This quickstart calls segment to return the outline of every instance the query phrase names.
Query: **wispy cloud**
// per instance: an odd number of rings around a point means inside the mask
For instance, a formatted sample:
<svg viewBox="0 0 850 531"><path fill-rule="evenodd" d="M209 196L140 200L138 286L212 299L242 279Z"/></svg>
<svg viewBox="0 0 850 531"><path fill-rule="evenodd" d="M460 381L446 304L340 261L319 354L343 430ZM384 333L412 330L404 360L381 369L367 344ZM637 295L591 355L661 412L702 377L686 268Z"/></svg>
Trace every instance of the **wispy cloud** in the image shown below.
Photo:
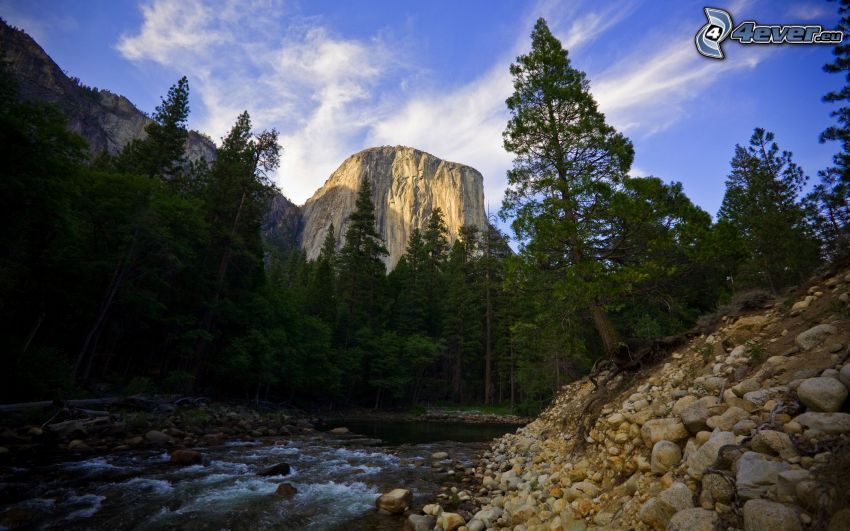
<svg viewBox="0 0 850 531"><path fill-rule="evenodd" d="M153 0L142 8L143 23L136 33L124 36L116 46L124 56L133 61L152 61L189 75L192 88L205 107L195 126L215 136L223 136L239 111L249 108L258 126L281 129L284 154L278 180L283 190L297 202L304 202L348 154L373 145L408 145L429 151L437 156L476 167L484 174L486 199L494 210L500 203L511 158L502 148L502 132L508 117L505 102L512 89L508 66L514 58L528 48L528 35L537 16L544 16L575 59L588 52L590 44L624 23L638 3L617 3L602 9L590 3L543 0L528 11L526 20L518 21L515 39L471 80L460 84L446 84L438 72L423 72L401 38L378 33L370 37L354 39L339 35L316 19L299 17L274 0L258 0L247 4L233 0L213 4L196 0ZM757 57L737 47L723 63L704 60L688 45L693 34L683 34L673 42L668 35L648 35L633 46L634 51L589 74L593 92L612 124L632 135L651 135L686 116L687 105L723 77L722 72L758 65Z"/></svg>

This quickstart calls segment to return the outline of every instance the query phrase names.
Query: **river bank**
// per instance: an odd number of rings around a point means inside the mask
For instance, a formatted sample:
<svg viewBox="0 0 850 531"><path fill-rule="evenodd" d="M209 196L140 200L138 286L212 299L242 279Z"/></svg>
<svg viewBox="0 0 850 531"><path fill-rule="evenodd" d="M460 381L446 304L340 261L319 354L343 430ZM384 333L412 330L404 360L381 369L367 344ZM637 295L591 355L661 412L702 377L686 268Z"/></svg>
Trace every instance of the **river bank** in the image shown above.
<svg viewBox="0 0 850 531"><path fill-rule="evenodd" d="M107 411L62 409L46 423L40 420L45 413L5 416L0 431L0 527L10 529L40 527L111 529L132 527L198 529L216 528L399 529L409 515L436 498L468 518L476 511L474 463L493 438L514 430L519 426L503 423L463 422L467 415L440 422L394 414L360 415L346 411L348 427L295 410L259 411L244 405L185 401L152 411L124 410L117 406ZM399 487L412 491L408 510L396 515L375 510L375 502L379 495Z"/></svg>

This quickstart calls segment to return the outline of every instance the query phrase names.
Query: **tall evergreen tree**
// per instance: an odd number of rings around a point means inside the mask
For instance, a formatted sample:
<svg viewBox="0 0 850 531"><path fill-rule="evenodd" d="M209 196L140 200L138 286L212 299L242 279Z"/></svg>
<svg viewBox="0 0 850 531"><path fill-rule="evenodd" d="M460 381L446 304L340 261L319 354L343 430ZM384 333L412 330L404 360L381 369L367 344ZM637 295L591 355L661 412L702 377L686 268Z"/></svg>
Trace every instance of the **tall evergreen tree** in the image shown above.
<svg viewBox="0 0 850 531"><path fill-rule="evenodd" d="M365 326L374 327L379 324L382 292L386 268L383 259L388 253L380 236L377 232L371 186L365 176L357 193L355 210L350 217L344 244L339 256L339 298L342 323L344 330L343 340L347 344L351 343L357 330Z"/></svg>
<svg viewBox="0 0 850 531"><path fill-rule="evenodd" d="M503 216L514 215L513 227L521 243L523 253L533 258L534 267L540 267L551 273L551 291L564 299L582 299L589 311L605 352L611 355L619 346L618 332L613 327L606 308L611 299L605 280L607 262L605 256L610 238L610 227L603 217L610 195L628 171L633 159L633 145L606 122L591 94L585 74L572 66L567 52L552 34L544 20L539 18L532 31L532 52L520 56L511 67L515 92L506 100L511 116L504 134L504 148L515 155L512 171L508 171L508 186L503 207Z"/></svg>
<svg viewBox="0 0 850 531"><path fill-rule="evenodd" d="M747 147L737 145L726 184L726 191L718 216L720 220L727 221L741 234L748 256L746 262L740 265L739 273L752 283L769 287L774 291L800 279L811 271L817 261L817 246L806 223L803 210L797 198L807 180L802 169L794 163L790 151L780 151L771 132L756 127Z"/></svg>
<svg viewBox="0 0 850 531"><path fill-rule="evenodd" d="M835 46L833 50L834 61L825 65L824 70L829 73L835 73L844 75L845 84L841 89L827 93L823 100L828 103L840 103L840 107L831 113L837 123L823 131L820 137L820 142L838 142L840 151L833 156L833 166L819 171L820 181L813 189L808 198L812 213L826 252L832 258L847 258L850 251L850 43L845 42ZM841 17L837 29L847 35L850 31L850 0L840 0L838 12Z"/></svg>
<svg viewBox="0 0 850 531"><path fill-rule="evenodd" d="M152 177L157 176L173 177L179 172L184 161L185 146L188 137L187 122L189 111L189 87L187 78L183 76L176 84L171 87L152 116L153 121L145 127L147 138L134 140L126 146L114 163L118 170L138 173Z"/></svg>
<svg viewBox="0 0 850 531"><path fill-rule="evenodd" d="M335 230L334 225L330 223L319 255L316 261L310 281L310 286L307 298L307 302L313 315L317 316L327 323L332 325L335 323L337 307L336 294L336 263L337 259Z"/></svg>

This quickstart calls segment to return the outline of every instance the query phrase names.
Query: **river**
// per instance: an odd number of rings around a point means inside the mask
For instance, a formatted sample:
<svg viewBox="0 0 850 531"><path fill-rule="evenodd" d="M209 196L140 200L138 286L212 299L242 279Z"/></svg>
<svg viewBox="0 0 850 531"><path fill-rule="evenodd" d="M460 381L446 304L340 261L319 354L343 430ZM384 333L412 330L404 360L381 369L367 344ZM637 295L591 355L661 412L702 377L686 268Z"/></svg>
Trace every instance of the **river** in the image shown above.
<svg viewBox="0 0 850 531"><path fill-rule="evenodd" d="M460 474L453 474L456 465L472 466L475 455L490 439L517 428L510 425L462 424L428 422L351 422L346 425L353 434L337 435L318 431L290 437L286 441L266 438L195 448L205 454L204 464L179 468L169 463L169 453L163 450L138 450L46 463L15 463L0 468L0 526L11 527L111 530L122 529L182 529L187 530L298 529L337 530L376 529L399 530L404 517L377 514L374 504L379 494L400 486L414 492L414 506L431 501L442 485L460 484ZM292 467L287 476L259 476L258 472L272 465L286 462ZM298 492L286 500L274 495L279 483L289 482ZM450 457L433 468L431 453L446 450Z"/></svg>

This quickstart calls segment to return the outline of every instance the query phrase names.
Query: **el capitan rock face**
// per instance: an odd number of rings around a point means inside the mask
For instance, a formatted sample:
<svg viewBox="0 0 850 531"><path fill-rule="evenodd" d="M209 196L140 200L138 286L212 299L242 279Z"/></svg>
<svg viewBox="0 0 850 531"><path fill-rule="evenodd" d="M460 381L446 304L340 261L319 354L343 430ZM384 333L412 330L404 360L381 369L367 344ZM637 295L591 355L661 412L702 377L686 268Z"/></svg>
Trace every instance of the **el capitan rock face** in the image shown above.
<svg viewBox="0 0 850 531"><path fill-rule="evenodd" d="M391 270L404 253L410 234L415 228L424 226L434 208L442 209L451 242L456 239L462 225L474 225L483 230L487 223L484 203L483 177L477 170L461 164L445 161L414 148L398 146L392 147L387 146L366 149L347 158L316 193L302 206L303 226L301 244L309 259L317 258L330 223L335 227L338 249L342 246L349 217L354 210L357 191L364 176L368 179L372 187L377 228L389 252L387 263Z"/></svg>

